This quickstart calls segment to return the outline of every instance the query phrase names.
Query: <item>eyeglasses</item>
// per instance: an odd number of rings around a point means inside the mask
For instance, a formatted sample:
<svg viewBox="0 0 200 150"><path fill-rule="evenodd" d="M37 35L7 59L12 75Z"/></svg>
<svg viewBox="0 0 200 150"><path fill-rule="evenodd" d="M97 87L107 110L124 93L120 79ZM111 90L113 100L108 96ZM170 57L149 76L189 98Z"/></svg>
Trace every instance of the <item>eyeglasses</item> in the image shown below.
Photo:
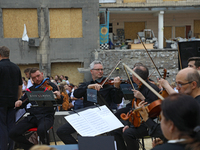
<svg viewBox="0 0 200 150"><path fill-rule="evenodd" d="M176 83L176 86L181 88L183 85L189 84L193 82L194 81L189 81L191 82L183 83Z"/></svg>
<svg viewBox="0 0 200 150"><path fill-rule="evenodd" d="M91 69L94 70L99 71L103 71L105 69Z"/></svg>

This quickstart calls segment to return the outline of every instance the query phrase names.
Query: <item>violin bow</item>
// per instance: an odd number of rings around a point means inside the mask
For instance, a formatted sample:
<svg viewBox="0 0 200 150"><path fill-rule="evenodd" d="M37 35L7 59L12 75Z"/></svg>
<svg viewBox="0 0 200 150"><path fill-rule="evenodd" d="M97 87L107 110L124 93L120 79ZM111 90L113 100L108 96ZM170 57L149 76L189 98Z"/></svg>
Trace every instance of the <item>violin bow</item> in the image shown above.
<svg viewBox="0 0 200 150"><path fill-rule="evenodd" d="M178 53L179 59L180 69L182 69L182 65L180 53L179 44L178 46Z"/></svg>
<svg viewBox="0 0 200 150"><path fill-rule="evenodd" d="M148 78L150 78L152 75L156 70L156 68L149 76Z"/></svg>
<svg viewBox="0 0 200 150"><path fill-rule="evenodd" d="M123 66L125 70L126 74L127 75L133 89L134 91L135 89L129 75L128 74L128 73L125 66Z"/></svg>
<svg viewBox="0 0 200 150"><path fill-rule="evenodd" d="M111 75L114 71L117 66L121 63L121 59L120 59L113 69L111 71L102 84L102 87L104 85Z"/></svg>
<svg viewBox="0 0 200 150"><path fill-rule="evenodd" d="M162 77L155 64L151 57L146 48L139 35L137 33L137 35L141 42L147 53L152 62L158 73L160 77L161 79Z"/></svg>
<svg viewBox="0 0 200 150"><path fill-rule="evenodd" d="M164 98L156 91L145 81L136 73L130 68L126 65L127 64L122 63L124 67L126 67L133 75L134 73L134 77L135 76L148 88L159 98L162 100L164 100Z"/></svg>

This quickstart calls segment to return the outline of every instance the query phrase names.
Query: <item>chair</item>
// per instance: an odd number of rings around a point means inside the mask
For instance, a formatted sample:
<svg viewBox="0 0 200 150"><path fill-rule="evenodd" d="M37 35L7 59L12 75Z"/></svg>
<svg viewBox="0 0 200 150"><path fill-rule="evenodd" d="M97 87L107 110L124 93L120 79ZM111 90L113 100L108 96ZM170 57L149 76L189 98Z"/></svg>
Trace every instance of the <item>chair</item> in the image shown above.
<svg viewBox="0 0 200 150"><path fill-rule="evenodd" d="M144 140L145 139L151 138L152 142L153 140L153 138L149 136L144 136L146 137L143 137L139 139L138 140L139 146L142 150L146 150ZM140 142L140 140L141 140L141 141Z"/></svg>
<svg viewBox="0 0 200 150"><path fill-rule="evenodd" d="M57 145L54 132L53 127L49 128L52 129L53 136L55 144L56 145ZM37 132L37 128L35 127L36 128L31 128L27 131L32 132ZM38 139L38 143L41 143L39 139L39 136Z"/></svg>

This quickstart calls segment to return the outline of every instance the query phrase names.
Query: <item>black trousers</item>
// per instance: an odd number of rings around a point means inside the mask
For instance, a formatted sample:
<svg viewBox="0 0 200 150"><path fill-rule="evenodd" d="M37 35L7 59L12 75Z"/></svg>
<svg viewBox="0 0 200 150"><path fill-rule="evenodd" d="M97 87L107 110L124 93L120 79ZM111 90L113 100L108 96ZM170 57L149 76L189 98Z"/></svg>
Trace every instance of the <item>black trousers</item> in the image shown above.
<svg viewBox="0 0 200 150"><path fill-rule="evenodd" d="M115 140L117 144L117 149L120 150L139 150L139 145L138 138L141 138L148 135L147 126L146 128L145 124L141 124L140 127L135 128L135 127L132 126L127 129L123 132L122 131L123 128L118 129L111 132L109 133L115 137Z"/></svg>
<svg viewBox="0 0 200 150"><path fill-rule="evenodd" d="M124 128L117 129L109 133L115 137L115 140L117 144L117 149L120 150L138 150L139 148L138 138L141 138L148 135L147 127L143 124L141 124L140 127L135 128L132 124L128 129L126 129L123 133L122 130ZM115 114L116 117L121 120L121 121L125 126L127 123L127 121L123 121L120 116L122 113L126 113L125 114L130 111L131 107L131 105L128 105L130 106L118 110Z"/></svg>
<svg viewBox="0 0 200 150"><path fill-rule="evenodd" d="M67 121L67 123L58 128L56 134L57 132L58 137L66 144L77 144L77 142L73 136L71 134L76 132L76 131Z"/></svg>
<svg viewBox="0 0 200 150"><path fill-rule="evenodd" d="M13 150L14 146L14 141L9 138L9 134L8 136L10 130L12 129L15 124L15 112L16 112L14 108L2 107L0 107L0 150Z"/></svg>
<svg viewBox="0 0 200 150"><path fill-rule="evenodd" d="M28 141L24 135L25 132L27 131L31 128L37 127L37 133L41 140L43 144L45 144L49 145L49 137L47 132L53 125L54 121L54 117L53 115L49 115L37 120L36 116L35 118L34 116L30 121L27 117L25 118L13 127L11 131L9 133L9 137L15 141L19 143L20 146L26 150L30 149L33 145L32 143Z"/></svg>

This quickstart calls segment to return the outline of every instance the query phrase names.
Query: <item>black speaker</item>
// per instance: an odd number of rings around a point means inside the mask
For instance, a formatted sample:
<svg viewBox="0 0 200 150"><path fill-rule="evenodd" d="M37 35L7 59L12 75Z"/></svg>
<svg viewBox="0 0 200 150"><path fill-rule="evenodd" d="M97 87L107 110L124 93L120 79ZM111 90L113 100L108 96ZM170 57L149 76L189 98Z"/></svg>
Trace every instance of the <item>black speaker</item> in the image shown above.
<svg viewBox="0 0 200 150"><path fill-rule="evenodd" d="M178 42L179 50L179 55L181 59L180 60L178 56L178 59L179 71L181 68L182 65L182 69L188 67L188 63L187 60L191 57L200 57L200 41L189 41L185 42ZM181 61L181 65L180 63Z"/></svg>

